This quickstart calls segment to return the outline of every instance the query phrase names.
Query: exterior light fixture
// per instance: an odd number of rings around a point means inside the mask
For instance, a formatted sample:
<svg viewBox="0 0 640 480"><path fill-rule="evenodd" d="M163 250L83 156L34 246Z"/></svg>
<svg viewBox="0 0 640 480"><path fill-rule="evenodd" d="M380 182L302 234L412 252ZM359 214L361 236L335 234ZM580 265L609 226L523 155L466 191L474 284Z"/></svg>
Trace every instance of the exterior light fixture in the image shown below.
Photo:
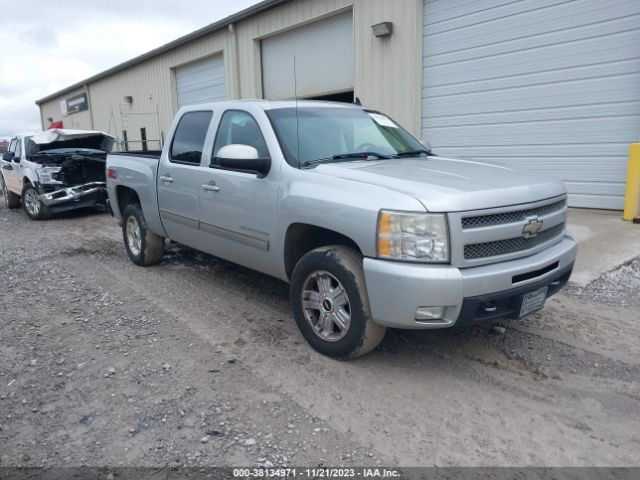
<svg viewBox="0 0 640 480"><path fill-rule="evenodd" d="M371 27L373 32L374 36L378 37L382 37L389 36L393 33L393 22L382 22Z"/></svg>
<svg viewBox="0 0 640 480"><path fill-rule="evenodd" d="M125 96L124 99L125 102L129 104L132 104L133 100L133 97L131 96Z"/></svg>

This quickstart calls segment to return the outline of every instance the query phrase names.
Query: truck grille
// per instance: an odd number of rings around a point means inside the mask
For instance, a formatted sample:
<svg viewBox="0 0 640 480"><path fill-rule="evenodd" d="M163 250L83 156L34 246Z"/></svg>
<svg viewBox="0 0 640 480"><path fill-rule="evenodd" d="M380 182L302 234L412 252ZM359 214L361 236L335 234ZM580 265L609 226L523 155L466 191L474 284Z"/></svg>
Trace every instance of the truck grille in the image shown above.
<svg viewBox="0 0 640 480"><path fill-rule="evenodd" d="M551 244L561 241L564 236L567 212L567 201L566 194L538 201L480 210L453 212L448 214L451 243L451 263L462 268L471 267L512 260L537 253Z"/></svg>
<svg viewBox="0 0 640 480"><path fill-rule="evenodd" d="M548 205L517 211L494 214L468 217L462 218L462 228L466 230L475 228L512 223L522 221L531 216L540 216L557 211L562 210L566 205L566 200L564 200ZM481 258L483 256L471 257L472 258ZM465 251L465 259L466 257L466 249Z"/></svg>
<svg viewBox="0 0 640 480"><path fill-rule="evenodd" d="M493 257L531 249L563 234L566 225L562 223L539 233L537 236L530 238L521 237L483 243L469 244L464 246L464 256L465 260ZM491 215L494 216L507 215L509 214ZM521 212L512 212L516 214Z"/></svg>

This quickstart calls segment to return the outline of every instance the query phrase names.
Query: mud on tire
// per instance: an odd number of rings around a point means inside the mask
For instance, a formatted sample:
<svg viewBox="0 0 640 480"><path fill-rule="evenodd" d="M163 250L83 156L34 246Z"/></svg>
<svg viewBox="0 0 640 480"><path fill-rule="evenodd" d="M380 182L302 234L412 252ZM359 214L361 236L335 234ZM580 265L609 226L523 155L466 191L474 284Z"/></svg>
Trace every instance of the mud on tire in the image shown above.
<svg viewBox="0 0 640 480"><path fill-rule="evenodd" d="M339 359L351 359L368 353L380 343L387 329L372 321L362 263L362 256L352 249L338 245L317 248L304 255L295 266L291 279L290 298L294 318L302 334L310 345L322 354ZM337 321L326 321L327 314ZM348 312L348 326L345 330L340 326L346 324Z"/></svg>
<svg viewBox="0 0 640 480"><path fill-rule="evenodd" d="M165 243L164 238L150 231L147 226L142 210L139 204L130 204L125 209L123 213L122 226L123 239L127 253L132 262L141 266L146 266L156 264L160 261L163 255Z"/></svg>

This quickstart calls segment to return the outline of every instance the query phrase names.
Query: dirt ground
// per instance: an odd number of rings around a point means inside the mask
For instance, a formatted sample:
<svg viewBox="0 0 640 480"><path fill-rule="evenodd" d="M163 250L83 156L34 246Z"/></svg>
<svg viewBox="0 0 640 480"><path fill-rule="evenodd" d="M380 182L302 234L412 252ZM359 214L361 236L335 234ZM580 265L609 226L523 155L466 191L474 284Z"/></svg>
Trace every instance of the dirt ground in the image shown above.
<svg viewBox="0 0 640 480"><path fill-rule="evenodd" d="M490 327L433 332L390 331L380 348L354 362L333 361L310 350L297 331L289 310L287 284L179 246L170 246L161 264L147 268L136 267L125 256L118 224L108 214L83 212L44 222L32 222L22 212L0 209L0 466L205 466L222 465L367 466L380 464L398 466L640 466L640 306L637 280L640 270L636 262L582 290L568 289L551 300L543 311L524 320L501 323L506 331Z"/></svg>

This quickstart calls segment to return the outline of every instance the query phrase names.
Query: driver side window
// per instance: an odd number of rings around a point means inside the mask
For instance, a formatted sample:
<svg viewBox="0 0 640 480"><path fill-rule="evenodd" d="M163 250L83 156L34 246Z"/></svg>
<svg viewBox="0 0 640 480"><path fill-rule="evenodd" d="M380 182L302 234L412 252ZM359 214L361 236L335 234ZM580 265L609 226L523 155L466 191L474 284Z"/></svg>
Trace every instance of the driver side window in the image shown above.
<svg viewBox="0 0 640 480"><path fill-rule="evenodd" d="M266 143L259 127L255 119L248 112L231 110L225 112L221 119L214 145L212 167L218 166L217 156L220 149L225 146L233 144L247 145L255 148L258 152L259 158L269 158L269 153Z"/></svg>

